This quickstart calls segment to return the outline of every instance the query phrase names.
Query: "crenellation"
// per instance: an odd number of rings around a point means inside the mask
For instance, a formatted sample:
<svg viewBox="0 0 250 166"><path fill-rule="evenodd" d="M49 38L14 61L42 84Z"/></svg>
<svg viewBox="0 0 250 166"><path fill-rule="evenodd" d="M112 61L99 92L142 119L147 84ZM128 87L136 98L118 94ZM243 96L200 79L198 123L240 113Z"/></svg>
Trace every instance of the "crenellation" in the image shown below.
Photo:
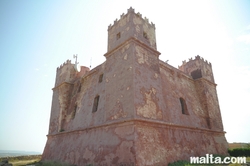
<svg viewBox="0 0 250 166"><path fill-rule="evenodd" d="M116 19L113 24L112 26L111 23L108 27L108 50L110 51L114 49L123 43L124 43L125 40L129 40L130 38L134 38L141 41L145 44L156 50L157 50L156 45L155 26L152 21L150 24L149 21L147 17L142 18L142 17L141 13L137 12L135 14L134 9L130 8L129 10L128 8L128 13L124 15L124 14L120 15L120 19L118 20ZM133 26L128 26L131 25Z"/></svg>
<svg viewBox="0 0 250 166"><path fill-rule="evenodd" d="M200 59L200 56L198 55L194 57L196 58L194 59Z"/></svg>
<svg viewBox="0 0 250 166"><path fill-rule="evenodd" d="M155 25L152 21L151 24L151 25L155 30Z"/></svg>
<svg viewBox="0 0 250 166"><path fill-rule="evenodd" d="M58 70L65 66L65 65L72 64L71 61L72 60L67 59L69 60L65 60L67 61L65 62L58 67L57 66L57 70Z"/></svg>
<svg viewBox="0 0 250 166"><path fill-rule="evenodd" d="M210 66L211 66L211 63L206 60L202 57L201 58L198 54L196 57L195 55L195 59L191 58L193 57L189 58L188 62L186 60L182 61L182 65L177 67L179 68L183 65L184 65L192 61L199 60Z"/></svg>
<svg viewBox="0 0 250 166"><path fill-rule="evenodd" d="M120 14L120 18L123 18L124 17L124 13L123 12L121 16Z"/></svg>
<svg viewBox="0 0 250 166"><path fill-rule="evenodd" d="M66 62L67 64L71 64L71 60L68 59Z"/></svg>
<svg viewBox="0 0 250 166"><path fill-rule="evenodd" d="M194 59L190 58L188 62L183 61L185 62L180 66L178 66L178 69L193 77L195 79L201 78L201 77L206 79L214 83L214 79L212 70L212 66L211 63L206 60L198 55L194 57L196 58Z"/></svg>
<svg viewBox="0 0 250 166"><path fill-rule="evenodd" d="M126 11L129 13L134 13L134 9L131 7Z"/></svg>
<svg viewBox="0 0 250 166"><path fill-rule="evenodd" d="M139 12L135 13L141 18L142 18L142 14Z"/></svg>
<svg viewBox="0 0 250 166"><path fill-rule="evenodd" d="M108 30L111 29L112 25L111 24L108 26Z"/></svg>

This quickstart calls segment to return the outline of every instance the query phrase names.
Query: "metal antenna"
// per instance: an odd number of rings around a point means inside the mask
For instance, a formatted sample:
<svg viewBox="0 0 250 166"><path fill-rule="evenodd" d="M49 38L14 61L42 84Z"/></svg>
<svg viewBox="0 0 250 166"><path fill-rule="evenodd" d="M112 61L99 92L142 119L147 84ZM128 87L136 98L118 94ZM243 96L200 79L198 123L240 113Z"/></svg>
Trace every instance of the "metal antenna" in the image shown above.
<svg viewBox="0 0 250 166"><path fill-rule="evenodd" d="M80 63L78 62L77 61L77 56L79 55L75 54L74 53L73 58L76 58L75 63L76 64Z"/></svg>

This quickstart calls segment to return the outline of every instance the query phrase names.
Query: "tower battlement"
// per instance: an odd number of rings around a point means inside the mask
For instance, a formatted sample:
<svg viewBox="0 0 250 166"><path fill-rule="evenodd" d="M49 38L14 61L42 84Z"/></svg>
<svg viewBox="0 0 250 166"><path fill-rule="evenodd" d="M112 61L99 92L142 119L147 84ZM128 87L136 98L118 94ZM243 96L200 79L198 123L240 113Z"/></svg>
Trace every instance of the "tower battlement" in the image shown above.
<svg viewBox="0 0 250 166"><path fill-rule="evenodd" d="M122 19L128 15L130 13L136 14L137 16L144 20L146 21L144 22L146 22L151 26L154 28L155 28L155 24L153 22L149 23L149 19L146 17L143 18L141 13L139 12L135 13L134 9L131 7L128 9L127 10L127 14L122 13L120 16L120 17L119 21L118 19L114 20L114 23L109 25L108 27L108 31L109 30L114 26Z"/></svg>
<svg viewBox="0 0 250 166"><path fill-rule="evenodd" d="M177 67L180 69L178 70L180 70L191 76L192 76L193 79L197 79L202 77L205 78L210 81L214 83L214 79L213 74L212 67L211 63L206 60L198 55L193 59L191 57L187 63L186 60L182 61L182 65Z"/></svg>
<svg viewBox="0 0 250 166"><path fill-rule="evenodd" d="M77 64L75 64L71 63L71 60L68 60L62 64L58 67L57 68L56 80L55 87L56 87L64 82L71 83L72 83L78 78L82 76L87 73L90 69L87 67L83 66L79 66L79 71L77 71Z"/></svg>
<svg viewBox="0 0 250 166"><path fill-rule="evenodd" d="M58 67L57 66L57 70L63 69L62 68L66 65L71 64L71 60L68 59L67 61L62 64Z"/></svg>
<svg viewBox="0 0 250 166"><path fill-rule="evenodd" d="M156 50L157 50L156 45L155 26L156 25L151 22L150 24L148 18L144 17L143 19L142 15L139 12L135 13L133 8L131 7L127 10L127 14L124 14L120 15L120 19L118 20L116 19L113 24L112 26L111 23L108 27L108 52L114 49L129 39L132 38L139 40L145 44Z"/></svg>

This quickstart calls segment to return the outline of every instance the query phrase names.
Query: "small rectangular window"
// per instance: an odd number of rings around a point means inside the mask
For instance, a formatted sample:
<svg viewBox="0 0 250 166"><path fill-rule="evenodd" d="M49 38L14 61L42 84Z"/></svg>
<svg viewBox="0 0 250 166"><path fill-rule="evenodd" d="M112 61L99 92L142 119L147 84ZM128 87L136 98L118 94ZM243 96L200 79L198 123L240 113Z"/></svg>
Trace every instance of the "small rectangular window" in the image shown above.
<svg viewBox="0 0 250 166"><path fill-rule="evenodd" d="M99 95L95 97L94 100L93 106L92 113L96 112L98 108L99 99Z"/></svg>
<svg viewBox="0 0 250 166"><path fill-rule="evenodd" d="M143 37L147 39L148 39L148 36L146 32L143 32Z"/></svg>
<svg viewBox="0 0 250 166"><path fill-rule="evenodd" d="M182 112L182 114L189 115L188 112L186 103L184 99L182 98L179 99L180 101Z"/></svg>
<svg viewBox="0 0 250 166"><path fill-rule="evenodd" d="M116 36L117 41L121 36L120 31Z"/></svg>
<svg viewBox="0 0 250 166"><path fill-rule="evenodd" d="M101 83L103 79L103 75L102 73L99 77L99 83Z"/></svg>
<svg viewBox="0 0 250 166"><path fill-rule="evenodd" d="M198 69L193 71L192 70L191 75L193 79L197 79L202 77L201 69Z"/></svg>

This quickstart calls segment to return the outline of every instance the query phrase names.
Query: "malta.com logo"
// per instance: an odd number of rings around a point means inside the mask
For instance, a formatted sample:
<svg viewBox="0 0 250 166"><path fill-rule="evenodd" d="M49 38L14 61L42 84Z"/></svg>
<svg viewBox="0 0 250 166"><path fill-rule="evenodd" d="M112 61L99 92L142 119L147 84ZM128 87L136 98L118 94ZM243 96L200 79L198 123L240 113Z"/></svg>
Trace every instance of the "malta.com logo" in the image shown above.
<svg viewBox="0 0 250 166"><path fill-rule="evenodd" d="M213 154L206 154L206 156L200 157L190 157L190 163L193 164L245 164L246 162L246 157L228 157L222 158L218 156L214 157Z"/></svg>

